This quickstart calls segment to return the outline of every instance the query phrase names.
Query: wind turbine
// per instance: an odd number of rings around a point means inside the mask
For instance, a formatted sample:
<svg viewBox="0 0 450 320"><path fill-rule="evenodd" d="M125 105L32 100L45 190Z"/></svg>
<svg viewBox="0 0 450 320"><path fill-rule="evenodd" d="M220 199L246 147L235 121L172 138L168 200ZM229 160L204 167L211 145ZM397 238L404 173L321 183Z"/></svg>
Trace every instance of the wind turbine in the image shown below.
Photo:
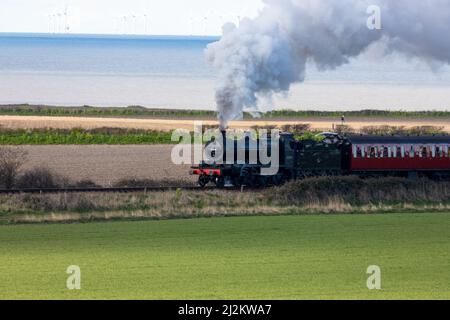
<svg viewBox="0 0 450 320"><path fill-rule="evenodd" d="M189 22L191 30L190 33L191 36L194 35L195 31L195 20L192 12L191 10L189 17Z"/></svg>
<svg viewBox="0 0 450 320"><path fill-rule="evenodd" d="M207 35L208 25L208 16L204 16L203 18L204 26L204 35Z"/></svg>
<svg viewBox="0 0 450 320"><path fill-rule="evenodd" d="M235 13L231 12L225 12L219 15L221 26L222 26L226 23L230 22L234 23L237 21L235 20L236 16Z"/></svg>
<svg viewBox="0 0 450 320"><path fill-rule="evenodd" d="M48 14L48 32L49 34L52 33L52 15L50 14Z"/></svg>
<svg viewBox="0 0 450 320"><path fill-rule="evenodd" d="M197 15L193 12L191 12L189 20L191 27L191 35L201 35L206 34L208 29L208 25L209 13L207 13L204 15Z"/></svg>
<svg viewBox="0 0 450 320"><path fill-rule="evenodd" d="M116 33L116 34L120 34L121 30L121 17L117 16L118 17L114 17L114 29Z"/></svg>
<svg viewBox="0 0 450 320"><path fill-rule="evenodd" d="M137 34L137 16L133 14L132 17L132 32L133 34Z"/></svg>
<svg viewBox="0 0 450 320"><path fill-rule="evenodd" d="M58 24L57 18L57 14L55 13L52 14L53 24L53 33L57 33L57 22Z"/></svg>
<svg viewBox="0 0 450 320"><path fill-rule="evenodd" d="M123 34L127 34L127 18L128 20L127 16L123 16L122 18L123 22Z"/></svg>
<svg viewBox="0 0 450 320"><path fill-rule="evenodd" d="M63 27L63 13L60 12L57 14L58 18L58 33L62 33L64 28Z"/></svg>
<svg viewBox="0 0 450 320"><path fill-rule="evenodd" d="M64 31L67 32L70 30L70 27L68 23L68 7L66 6L64 10L64 14L63 12L64 18Z"/></svg>
<svg viewBox="0 0 450 320"><path fill-rule="evenodd" d="M148 32L148 15L146 14L143 15L144 19L144 33L147 34Z"/></svg>

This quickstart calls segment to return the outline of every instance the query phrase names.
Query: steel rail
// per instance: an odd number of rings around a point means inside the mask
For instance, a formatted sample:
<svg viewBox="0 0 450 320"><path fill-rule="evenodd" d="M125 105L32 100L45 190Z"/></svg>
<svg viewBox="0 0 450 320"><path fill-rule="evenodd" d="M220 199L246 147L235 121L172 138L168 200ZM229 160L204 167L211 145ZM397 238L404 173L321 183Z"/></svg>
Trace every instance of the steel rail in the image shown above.
<svg viewBox="0 0 450 320"><path fill-rule="evenodd" d="M216 188L202 188L198 186L180 187L139 187L113 188L115 187L107 188L102 187L98 188L41 188L19 189L0 189L0 194L40 194L63 193L121 193L144 192L160 192L175 191L179 189L187 191L198 191L213 190Z"/></svg>

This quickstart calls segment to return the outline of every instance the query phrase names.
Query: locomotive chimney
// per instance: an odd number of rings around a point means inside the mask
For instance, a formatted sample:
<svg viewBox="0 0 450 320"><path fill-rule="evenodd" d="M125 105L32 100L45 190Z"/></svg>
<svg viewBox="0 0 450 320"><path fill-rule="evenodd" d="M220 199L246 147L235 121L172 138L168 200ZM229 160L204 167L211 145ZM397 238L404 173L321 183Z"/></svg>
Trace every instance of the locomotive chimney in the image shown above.
<svg viewBox="0 0 450 320"><path fill-rule="evenodd" d="M226 129L221 129L223 148L223 160L225 163L226 159L227 142L227 133Z"/></svg>

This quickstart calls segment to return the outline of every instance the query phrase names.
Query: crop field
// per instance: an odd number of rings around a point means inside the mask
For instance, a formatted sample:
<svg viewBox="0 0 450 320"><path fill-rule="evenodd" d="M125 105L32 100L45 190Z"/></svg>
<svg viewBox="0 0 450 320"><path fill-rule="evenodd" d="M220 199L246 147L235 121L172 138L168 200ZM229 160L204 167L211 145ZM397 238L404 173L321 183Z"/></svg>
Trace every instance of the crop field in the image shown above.
<svg viewBox="0 0 450 320"><path fill-rule="evenodd" d="M80 146L74 145L52 146L24 146L20 147L26 154L26 161L22 170L26 170L38 167L46 167L56 173L74 181L91 180L100 185L109 186L122 179L153 179L157 180L166 179L183 181L196 182L194 177L189 176L190 165L174 165L171 160L172 145L140 145L120 146L92 145Z"/></svg>
<svg viewBox="0 0 450 320"><path fill-rule="evenodd" d="M329 215L223 218L161 221L94 223L89 224L0 226L0 299L89 299L321 299L450 299L450 214L430 214L348 215ZM366 285L369 275L365 273L371 264L381 267L382 290L369 291ZM71 264L81 268L81 290L66 289L67 269Z"/></svg>
<svg viewBox="0 0 450 320"><path fill-rule="evenodd" d="M175 144L176 142L172 141L172 133L169 131L157 131L105 128L91 130L79 129L15 129L5 130L0 128L0 145L144 145L167 144Z"/></svg>
<svg viewBox="0 0 450 320"><path fill-rule="evenodd" d="M89 129L95 129L107 127L111 128L132 129L163 131L171 131L177 129L181 129L193 131L195 121L191 119L152 119L140 118L136 119L132 118L109 118L73 117L29 116L0 116L0 123L2 128L7 129L43 129L47 128L62 129L72 129L76 128ZM235 121L230 123L230 128L243 129L247 129L257 126L276 126L281 127L288 125L308 124L311 130L320 131L327 131L332 130L333 125L341 125L340 117L334 118L308 118L302 119L297 118L286 120L255 120ZM367 126L381 126L386 125L400 127L439 126L445 131L450 132L450 121L448 118L424 119L380 118L376 119L372 118L362 119L350 119L347 123L353 130L359 130ZM206 126L218 126L217 120L205 120L201 122Z"/></svg>

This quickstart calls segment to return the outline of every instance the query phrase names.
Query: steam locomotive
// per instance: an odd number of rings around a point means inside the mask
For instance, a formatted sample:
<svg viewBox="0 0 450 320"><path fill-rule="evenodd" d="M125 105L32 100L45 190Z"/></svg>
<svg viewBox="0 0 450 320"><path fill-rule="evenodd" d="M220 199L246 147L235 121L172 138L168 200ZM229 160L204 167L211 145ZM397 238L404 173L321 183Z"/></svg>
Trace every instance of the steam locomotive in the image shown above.
<svg viewBox="0 0 450 320"><path fill-rule="evenodd" d="M219 188L235 186L236 187L247 186L252 188L279 185L294 179L303 179L309 177L354 175L364 177L395 176L413 179L423 176L435 179L450 179L450 136L445 135L424 137L412 136L369 136L359 135L343 136L333 133L321 133L316 139L306 140L298 140L290 133L280 133L279 139L274 141L269 137L262 140L257 138L255 143L251 143L251 137L245 136L240 141L236 139L230 140L223 134L224 138L222 144L211 140L206 146L214 153L221 153L220 161L213 162L205 160L198 166L192 168L191 174L199 176L199 186L204 187L213 182ZM264 146L269 150L275 144L274 148L279 154L279 164L276 173L267 175L263 172L267 165L262 162L259 155L257 161L249 161L251 153ZM232 143L234 147L234 159L228 159L226 149ZM238 153L242 158L237 158Z"/></svg>

